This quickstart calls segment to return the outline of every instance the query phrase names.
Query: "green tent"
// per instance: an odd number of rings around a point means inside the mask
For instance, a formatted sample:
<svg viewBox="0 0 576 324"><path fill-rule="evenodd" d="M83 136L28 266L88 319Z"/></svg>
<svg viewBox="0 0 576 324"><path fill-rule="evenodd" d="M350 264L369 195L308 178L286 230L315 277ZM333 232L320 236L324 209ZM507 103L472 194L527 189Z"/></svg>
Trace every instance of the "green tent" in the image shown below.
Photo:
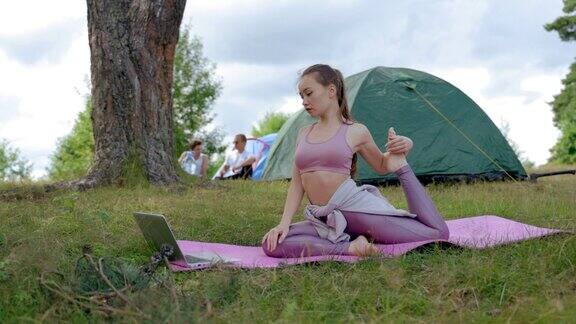
<svg viewBox="0 0 576 324"><path fill-rule="evenodd" d="M410 137L415 144L408 157L408 161L419 179L425 183L433 181L482 179L491 180L507 178L526 179L526 173L514 152L498 129L480 107L459 89L447 82L432 75L419 71L402 68L377 67L348 77L345 81L349 103L353 118L368 127L378 147L384 152L388 128L393 126L398 134ZM311 124L316 121L307 114L305 110L301 110L293 116L283 125L269 153L269 160L263 175L264 180L287 179L291 177L297 133L300 128ZM385 183L397 181L394 174L381 175L374 172L359 155L356 180L361 183Z"/></svg>

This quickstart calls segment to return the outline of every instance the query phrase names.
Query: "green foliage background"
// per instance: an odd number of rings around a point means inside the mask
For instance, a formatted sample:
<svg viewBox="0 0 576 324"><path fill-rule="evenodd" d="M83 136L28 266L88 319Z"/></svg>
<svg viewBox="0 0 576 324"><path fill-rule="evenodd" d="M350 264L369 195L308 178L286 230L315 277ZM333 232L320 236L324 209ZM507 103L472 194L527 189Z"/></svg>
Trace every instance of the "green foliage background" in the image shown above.
<svg viewBox="0 0 576 324"><path fill-rule="evenodd" d="M224 134L217 128L211 131L207 131L204 127L213 121L214 117L211 106L220 94L222 89L221 80L217 79L215 75L216 65L204 57L202 41L197 37L191 34L191 25L187 24L181 31L175 55L174 65L173 99L174 121L174 135L175 153L178 157L183 151L188 150L188 141L193 138L198 138L204 140L204 152L210 156L224 152L226 147L222 145Z"/></svg>
<svg viewBox="0 0 576 324"><path fill-rule="evenodd" d="M550 161L561 163L576 163L576 63L573 63L567 76L562 80L563 88L560 94L556 95L551 103L554 114L554 125L559 128L562 134L559 140L551 150L552 155ZM565 14L554 21L544 26L547 31L556 31L559 35L562 41L576 41L576 0L564 0L564 4L563 11Z"/></svg>
<svg viewBox="0 0 576 324"><path fill-rule="evenodd" d="M261 137L273 133L277 133L281 128L286 121L290 118L290 114L283 113L279 112L267 112L264 118L258 121L257 125L252 127L252 135L255 137Z"/></svg>
<svg viewBox="0 0 576 324"><path fill-rule="evenodd" d="M32 167L29 161L22 157L19 150L16 148L12 148L7 140L0 140L0 182L7 181L9 182L26 180L30 178Z"/></svg>
<svg viewBox="0 0 576 324"><path fill-rule="evenodd" d="M92 130L91 114L92 108L90 97L87 97L85 103L85 109L79 113L74 126L70 134L60 139L57 144L57 150L51 157L51 165L48 171L49 178L53 180L59 181L77 178L84 176L91 164L94 150L94 140Z"/></svg>
<svg viewBox="0 0 576 324"><path fill-rule="evenodd" d="M226 150L222 143L224 135L219 128L207 131L204 127L213 120L212 105L222 90L221 81L215 77L215 65L203 56L203 47L200 39L191 34L191 25L187 24L181 31L179 42L176 49L174 65L173 99L174 121L174 135L175 159L188 148L188 142L193 138L198 138L204 140L204 152L211 157L216 154L215 159ZM51 156L51 164L47 170L49 178L54 181L61 181L79 178L86 174L92 162L94 151L94 142L92 130L91 111L91 97L87 96L84 110L79 113L72 131L66 136L59 139L56 150Z"/></svg>

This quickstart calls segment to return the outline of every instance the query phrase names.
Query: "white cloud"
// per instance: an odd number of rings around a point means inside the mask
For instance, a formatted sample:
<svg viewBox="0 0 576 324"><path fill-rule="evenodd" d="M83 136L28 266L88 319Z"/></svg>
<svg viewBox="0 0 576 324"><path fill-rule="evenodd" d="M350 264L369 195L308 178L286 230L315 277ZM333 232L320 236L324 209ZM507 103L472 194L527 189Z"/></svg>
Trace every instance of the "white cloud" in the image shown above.
<svg viewBox="0 0 576 324"><path fill-rule="evenodd" d="M77 18L83 18L86 14L86 1L76 0L59 0L55 1L33 0L28 0L24 1L10 1L9 4L4 3L0 12L0 36L5 36L22 35L45 28L52 24Z"/></svg>
<svg viewBox="0 0 576 324"><path fill-rule="evenodd" d="M288 96L283 98L283 102L280 106L277 111L284 113L294 113L302 109L303 109L302 100L299 96L295 95L293 96Z"/></svg>
<svg viewBox="0 0 576 324"><path fill-rule="evenodd" d="M8 140L11 145L20 149L24 157L34 163L34 176L38 177L45 174L44 170L49 164L48 157L54 150L58 138L68 134L72 127L77 113L84 108L84 100L80 92L86 92L84 77L89 74L89 51L87 41L86 33L76 39L58 64L43 62L33 65L24 65L10 58L0 50L0 69L5 77L0 77L0 96L9 96L19 98L16 115L0 126L0 137Z"/></svg>

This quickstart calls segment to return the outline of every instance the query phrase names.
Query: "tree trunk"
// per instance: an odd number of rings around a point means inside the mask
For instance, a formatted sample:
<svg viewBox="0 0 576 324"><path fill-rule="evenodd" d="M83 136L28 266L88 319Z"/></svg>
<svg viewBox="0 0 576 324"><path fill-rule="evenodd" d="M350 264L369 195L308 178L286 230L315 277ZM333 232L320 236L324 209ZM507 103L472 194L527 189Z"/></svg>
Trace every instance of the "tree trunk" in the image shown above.
<svg viewBox="0 0 576 324"><path fill-rule="evenodd" d="M173 122L172 99L173 62L186 0L87 0L88 14L89 42L91 54L92 112L93 131L95 142L94 163L84 181L84 186L91 187L95 185L117 183L127 168L136 168L153 184L164 185L179 181L175 168L173 141Z"/></svg>

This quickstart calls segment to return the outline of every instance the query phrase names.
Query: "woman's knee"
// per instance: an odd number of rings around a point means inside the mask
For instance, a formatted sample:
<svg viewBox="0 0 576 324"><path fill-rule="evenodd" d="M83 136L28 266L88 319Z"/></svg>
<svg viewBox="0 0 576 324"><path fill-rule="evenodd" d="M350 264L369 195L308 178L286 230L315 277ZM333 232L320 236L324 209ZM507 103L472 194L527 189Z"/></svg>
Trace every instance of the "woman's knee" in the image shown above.
<svg viewBox="0 0 576 324"><path fill-rule="evenodd" d="M445 240L449 239L450 234L447 226L445 226L445 227L439 230L440 238Z"/></svg>
<svg viewBox="0 0 576 324"><path fill-rule="evenodd" d="M449 232L447 228L443 228L439 229L429 228L429 232L425 234L422 235L422 239L429 240L436 240L440 239L447 240L449 237Z"/></svg>

